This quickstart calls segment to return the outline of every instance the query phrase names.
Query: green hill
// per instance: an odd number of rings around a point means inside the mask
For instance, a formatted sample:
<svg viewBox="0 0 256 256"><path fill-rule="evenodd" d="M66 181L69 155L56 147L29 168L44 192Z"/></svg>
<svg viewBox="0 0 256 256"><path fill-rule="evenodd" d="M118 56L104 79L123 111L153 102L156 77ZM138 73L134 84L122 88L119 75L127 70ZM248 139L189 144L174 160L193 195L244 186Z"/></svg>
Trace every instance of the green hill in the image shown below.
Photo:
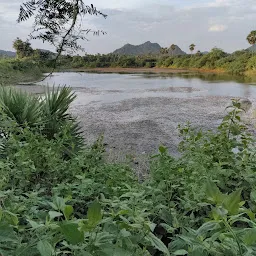
<svg viewBox="0 0 256 256"><path fill-rule="evenodd" d="M253 45L250 47L246 49L251 52L256 52L256 44L254 45Z"/></svg>
<svg viewBox="0 0 256 256"><path fill-rule="evenodd" d="M0 50L0 56L12 57L16 57L16 53L11 51Z"/></svg>
<svg viewBox="0 0 256 256"><path fill-rule="evenodd" d="M161 49L161 47L160 45L156 43L152 43L149 41L148 41L143 44L139 45L135 45L127 44L122 47L121 48L116 50L113 52L114 54L125 55L138 55L155 54L159 54Z"/></svg>
<svg viewBox="0 0 256 256"><path fill-rule="evenodd" d="M170 48L168 48L168 54L172 56L186 55L187 54L178 47L180 46L175 45L175 49L173 51L170 46Z"/></svg>

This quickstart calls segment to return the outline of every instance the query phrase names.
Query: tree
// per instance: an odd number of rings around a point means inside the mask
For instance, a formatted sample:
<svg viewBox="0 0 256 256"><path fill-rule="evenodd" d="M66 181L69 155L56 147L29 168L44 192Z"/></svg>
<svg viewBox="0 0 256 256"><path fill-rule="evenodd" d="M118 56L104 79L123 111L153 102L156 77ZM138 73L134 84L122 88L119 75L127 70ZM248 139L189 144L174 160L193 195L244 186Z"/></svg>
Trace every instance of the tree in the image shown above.
<svg viewBox="0 0 256 256"><path fill-rule="evenodd" d="M105 34L105 31L94 31L87 28L83 28L83 23L82 21L85 15L99 15L105 18L108 16L99 11L92 5L85 5L84 0L25 0L27 1L20 6L20 11L18 19L18 22L22 22L27 20L32 17L34 17L33 31L30 35L30 39L39 39L45 42L47 42L56 47L57 54L55 64L63 51L75 51L83 48L78 43L79 40L87 40L86 35L91 32L96 35L101 33Z"/></svg>
<svg viewBox="0 0 256 256"><path fill-rule="evenodd" d="M247 40L249 44L254 45L256 44L256 30L253 31L252 30L248 36L247 35ZM255 51L255 50L253 49L252 51L254 55Z"/></svg>
<svg viewBox="0 0 256 256"><path fill-rule="evenodd" d="M161 54L168 54L168 49L166 48L161 48L160 51Z"/></svg>
<svg viewBox="0 0 256 256"><path fill-rule="evenodd" d="M13 43L13 47L16 51L17 58L22 59L20 58L29 57L33 56L34 51L31 46L31 44L27 41L23 41L19 38L17 38Z"/></svg>
<svg viewBox="0 0 256 256"><path fill-rule="evenodd" d="M172 44L170 47L172 55L173 57L174 51L176 49L176 45Z"/></svg>
<svg viewBox="0 0 256 256"><path fill-rule="evenodd" d="M191 44L189 47L189 48L191 52L192 55L194 50L195 50L195 46L197 46L195 44Z"/></svg>
<svg viewBox="0 0 256 256"><path fill-rule="evenodd" d="M254 45L256 44L256 29L255 31L251 31L249 35L247 36L247 40L249 44Z"/></svg>

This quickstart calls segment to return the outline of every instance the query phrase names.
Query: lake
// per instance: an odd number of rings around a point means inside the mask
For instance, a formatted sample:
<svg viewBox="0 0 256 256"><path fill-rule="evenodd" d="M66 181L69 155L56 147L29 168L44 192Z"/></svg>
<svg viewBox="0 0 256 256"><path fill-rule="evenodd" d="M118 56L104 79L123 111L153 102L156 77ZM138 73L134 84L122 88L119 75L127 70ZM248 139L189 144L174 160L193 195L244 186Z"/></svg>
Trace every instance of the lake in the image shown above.
<svg viewBox="0 0 256 256"><path fill-rule="evenodd" d="M222 96L231 97L256 98L256 83L249 81L242 77L235 77L223 74L222 75L210 74L193 74L189 73L175 74L122 74L86 73L66 72L64 73L55 73L42 82L45 85L54 85L69 86L78 91L90 91L91 93L87 100L109 102L141 97L167 97L172 96L185 98L199 96Z"/></svg>
<svg viewBox="0 0 256 256"><path fill-rule="evenodd" d="M254 103L256 96L256 87L254 83L242 77L234 77L226 75L213 75L184 73L180 74L106 74L65 72L67 73L55 73L40 84L71 86L77 94L77 98L69 110L77 117L83 128L86 142L92 143L103 133L108 152L119 157L120 155L150 153L156 152L160 144L167 146L172 154L177 154L177 146L180 140L177 125L189 122L196 128L209 129L215 129L226 114L226 108L231 102L232 97L248 98Z"/></svg>

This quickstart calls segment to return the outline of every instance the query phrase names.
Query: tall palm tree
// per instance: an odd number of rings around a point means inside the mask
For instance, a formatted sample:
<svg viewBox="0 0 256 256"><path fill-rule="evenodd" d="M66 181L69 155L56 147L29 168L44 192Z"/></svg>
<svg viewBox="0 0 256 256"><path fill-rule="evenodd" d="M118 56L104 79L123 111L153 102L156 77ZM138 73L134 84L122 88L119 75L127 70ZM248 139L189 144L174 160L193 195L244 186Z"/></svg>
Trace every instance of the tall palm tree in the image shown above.
<svg viewBox="0 0 256 256"><path fill-rule="evenodd" d="M256 30L252 31L251 31L249 35L248 34L247 39L248 43L252 45L252 46L256 44ZM254 51L253 52L254 54Z"/></svg>
<svg viewBox="0 0 256 256"><path fill-rule="evenodd" d="M176 45L172 44L170 47L172 53L172 57L175 49L176 49Z"/></svg>
<svg viewBox="0 0 256 256"><path fill-rule="evenodd" d="M189 48L191 52L192 55L194 50L195 50L195 46L197 46L195 44L191 44L189 47Z"/></svg>

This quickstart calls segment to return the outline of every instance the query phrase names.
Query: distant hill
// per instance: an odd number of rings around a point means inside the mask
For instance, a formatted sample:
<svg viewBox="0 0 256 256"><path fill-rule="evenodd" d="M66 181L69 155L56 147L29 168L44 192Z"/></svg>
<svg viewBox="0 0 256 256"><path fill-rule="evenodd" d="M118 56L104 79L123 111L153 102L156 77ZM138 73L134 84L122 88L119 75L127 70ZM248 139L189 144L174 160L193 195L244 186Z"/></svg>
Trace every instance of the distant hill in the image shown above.
<svg viewBox="0 0 256 256"><path fill-rule="evenodd" d="M254 45L253 45L250 47L246 49L251 52L256 52L256 44Z"/></svg>
<svg viewBox="0 0 256 256"><path fill-rule="evenodd" d="M0 56L15 57L16 57L16 53L15 52L9 51L0 50Z"/></svg>
<svg viewBox="0 0 256 256"><path fill-rule="evenodd" d="M135 45L127 44L122 47L119 49L118 49L113 52L114 54L125 55L138 55L155 54L159 54L161 49L161 47L160 45L156 43L152 43L149 41L146 42L140 45Z"/></svg>
<svg viewBox="0 0 256 256"><path fill-rule="evenodd" d="M168 49L168 54L172 56L186 55L187 54L178 47L180 46L175 45L175 50L172 51L171 47L169 48Z"/></svg>

